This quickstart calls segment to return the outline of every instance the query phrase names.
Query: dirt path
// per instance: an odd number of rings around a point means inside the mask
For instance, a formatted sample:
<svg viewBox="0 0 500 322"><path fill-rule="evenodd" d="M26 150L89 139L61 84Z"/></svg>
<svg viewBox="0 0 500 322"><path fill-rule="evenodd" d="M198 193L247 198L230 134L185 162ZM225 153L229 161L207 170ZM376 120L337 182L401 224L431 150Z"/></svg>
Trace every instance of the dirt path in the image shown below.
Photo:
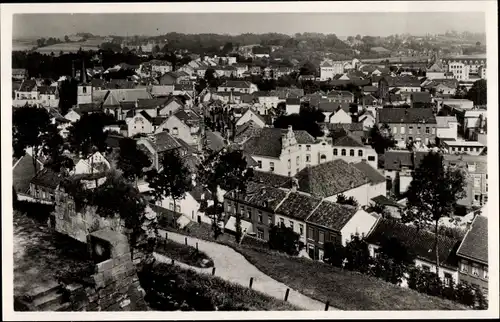
<svg viewBox="0 0 500 322"><path fill-rule="evenodd" d="M273 279L262 272L249 262L239 253L227 246L202 240L192 237L183 235L169 231L167 235L169 239L179 243L185 243L185 238L187 237L189 245L194 246L198 243L199 250L204 252L213 259L216 270L215 275L220 277L226 280L243 286L248 287L250 278L253 278L253 284L252 288L256 290L278 299L284 299L285 294L288 286ZM288 300L291 303L306 310L324 311L325 304L310 298L290 288ZM211 273L212 269L205 269L193 267L185 264L179 263L181 266L191 268L202 273ZM161 261L171 262L167 257L157 254L156 258ZM160 229L160 235L165 238L166 231ZM330 307L330 311L335 309Z"/></svg>

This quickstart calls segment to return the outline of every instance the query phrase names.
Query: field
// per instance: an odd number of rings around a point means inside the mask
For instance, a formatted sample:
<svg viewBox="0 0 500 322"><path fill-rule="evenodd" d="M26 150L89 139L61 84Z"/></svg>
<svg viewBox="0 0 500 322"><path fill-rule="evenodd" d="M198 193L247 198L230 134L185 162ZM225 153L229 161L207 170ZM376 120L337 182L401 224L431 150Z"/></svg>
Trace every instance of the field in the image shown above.
<svg viewBox="0 0 500 322"><path fill-rule="evenodd" d="M99 47L104 41L96 37L96 39L89 39L85 41L81 42L61 43L43 47L36 49L37 52L44 54L49 54L53 52L57 56L61 51L64 53L72 53L77 52L81 47L83 51L98 51Z"/></svg>
<svg viewBox="0 0 500 322"><path fill-rule="evenodd" d="M275 299L259 292L226 281L218 277L200 274L190 270L186 270L174 265L160 264L155 264L150 267L146 267L138 274L141 281L141 285L146 291L145 299L152 309L163 311L179 310L192 311L210 311L214 310L225 311L291 311L300 309L289 303Z"/></svg>

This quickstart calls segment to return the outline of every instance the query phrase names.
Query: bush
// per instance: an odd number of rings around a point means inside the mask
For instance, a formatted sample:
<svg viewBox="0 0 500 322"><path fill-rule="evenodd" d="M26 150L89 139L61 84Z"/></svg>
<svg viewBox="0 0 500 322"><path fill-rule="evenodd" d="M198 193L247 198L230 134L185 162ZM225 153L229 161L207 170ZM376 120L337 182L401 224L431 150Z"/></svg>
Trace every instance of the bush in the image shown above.
<svg viewBox="0 0 500 322"><path fill-rule="evenodd" d="M158 244L156 250L158 253L163 254L177 261L179 261L192 266L205 268L208 267L213 267L214 264L212 259L205 253L196 249L196 248L189 245L186 245L169 240L161 239Z"/></svg>
<svg viewBox="0 0 500 322"><path fill-rule="evenodd" d="M295 233L292 228L284 226L283 223L279 225L271 225L269 232L269 239L268 244L270 249L272 249L287 253L289 255L297 255L299 251L299 234Z"/></svg>
<svg viewBox="0 0 500 322"><path fill-rule="evenodd" d="M54 205L51 205L33 202L21 200L21 201L18 200L13 203L13 209L25 214L29 217L37 220L37 221L45 223L55 208Z"/></svg>
<svg viewBox="0 0 500 322"><path fill-rule="evenodd" d="M336 267L342 267L344 260L346 257L345 248L341 244L329 242L326 242L324 248L324 257L323 261Z"/></svg>

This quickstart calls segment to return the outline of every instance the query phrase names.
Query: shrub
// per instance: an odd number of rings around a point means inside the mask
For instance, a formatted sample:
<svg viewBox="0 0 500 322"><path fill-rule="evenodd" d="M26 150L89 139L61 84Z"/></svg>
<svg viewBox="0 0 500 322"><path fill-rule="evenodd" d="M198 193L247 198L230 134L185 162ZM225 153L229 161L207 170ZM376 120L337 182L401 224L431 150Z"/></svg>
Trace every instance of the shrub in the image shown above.
<svg viewBox="0 0 500 322"><path fill-rule="evenodd" d="M336 267L342 267L343 262L346 257L346 251L344 246L338 243L326 242L324 248L324 262L332 265Z"/></svg>
<svg viewBox="0 0 500 322"><path fill-rule="evenodd" d="M18 211L27 215L27 216L37 220L37 221L45 223L55 208L53 205L39 203L21 200L19 200L13 203L13 208Z"/></svg>
<svg viewBox="0 0 500 322"><path fill-rule="evenodd" d="M156 250L159 254L164 254L173 259L195 267L213 267L214 264L212 259L205 253L196 249L196 248L189 245L186 245L169 240L161 239L158 244Z"/></svg>
<svg viewBox="0 0 500 322"><path fill-rule="evenodd" d="M290 255L297 255L299 247L299 234L295 233L292 228L284 226L283 223L279 225L271 225L269 232L269 239L268 244L271 249L277 250L286 253Z"/></svg>

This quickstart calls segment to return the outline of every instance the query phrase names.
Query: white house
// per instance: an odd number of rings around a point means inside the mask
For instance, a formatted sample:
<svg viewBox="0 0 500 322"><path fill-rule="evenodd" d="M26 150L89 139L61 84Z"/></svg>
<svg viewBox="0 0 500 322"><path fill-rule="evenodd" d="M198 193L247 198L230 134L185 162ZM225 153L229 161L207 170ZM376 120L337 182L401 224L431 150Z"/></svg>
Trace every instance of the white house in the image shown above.
<svg viewBox="0 0 500 322"><path fill-rule="evenodd" d="M72 123L74 123L78 121L81 117L82 116L78 113L79 112L73 109L70 109L64 116L64 118L68 120Z"/></svg>
<svg viewBox="0 0 500 322"><path fill-rule="evenodd" d="M252 83L247 81L233 80L229 80L217 88L218 93L219 92L231 92L231 91L249 94L251 94L257 91L258 91L258 89L256 85Z"/></svg>
<svg viewBox="0 0 500 322"><path fill-rule="evenodd" d="M376 123L376 120L374 116L371 111L367 111L361 115L358 120L359 122L363 124L363 128L364 130L368 130L372 128Z"/></svg>
<svg viewBox="0 0 500 322"><path fill-rule="evenodd" d="M156 129L155 133L159 133L165 131L167 131L175 138L183 139L182 140L190 145L194 145L198 144L200 126L200 118L197 114L190 110L179 110L174 114L170 116L161 123Z"/></svg>
<svg viewBox="0 0 500 322"><path fill-rule="evenodd" d="M365 145L355 138L350 135L341 136L332 138L331 146L332 150L333 160L337 159L341 159L349 163L355 163L365 161L370 165L376 169L377 168L378 156L375 150L369 145Z"/></svg>
<svg viewBox="0 0 500 322"><path fill-rule="evenodd" d="M286 113L287 115L294 114L299 114L300 110L300 99L298 98L287 98L286 101Z"/></svg>
<svg viewBox="0 0 500 322"><path fill-rule="evenodd" d="M436 121L437 125L436 136L441 139L450 139L457 140L458 126L458 122L455 116L436 116Z"/></svg>
<svg viewBox="0 0 500 322"><path fill-rule="evenodd" d="M249 121L254 121L257 126L261 128L265 127L266 123L264 119L254 110L250 108L246 110L246 111L238 120L236 123L236 126L240 126L244 124Z"/></svg>
<svg viewBox="0 0 500 322"><path fill-rule="evenodd" d="M443 141L443 146L450 154L463 153L470 155L479 155L485 150L486 146L479 142L475 141L455 140L457 141Z"/></svg>
<svg viewBox="0 0 500 322"><path fill-rule="evenodd" d="M23 80L18 90L15 91L14 96L13 103L12 101L13 106L18 107L25 106L26 104L30 105L39 104L39 93L37 84L35 80Z"/></svg>
<svg viewBox="0 0 500 322"><path fill-rule="evenodd" d="M99 152L95 152L95 153L86 159L81 159L75 164L75 168L71 172L72 175L77 174L87 174L107 171L107 170L111 169L111 165L109 161Z"/></svg>
<svg viewBox="0 0 500 322"><path fill-rule="evenodd" d="M339 108L336 112L331 115L329 119L329 123L337 123L348 124L352 123L352 119L350 115L345 111L343 109Z"/></svg>

